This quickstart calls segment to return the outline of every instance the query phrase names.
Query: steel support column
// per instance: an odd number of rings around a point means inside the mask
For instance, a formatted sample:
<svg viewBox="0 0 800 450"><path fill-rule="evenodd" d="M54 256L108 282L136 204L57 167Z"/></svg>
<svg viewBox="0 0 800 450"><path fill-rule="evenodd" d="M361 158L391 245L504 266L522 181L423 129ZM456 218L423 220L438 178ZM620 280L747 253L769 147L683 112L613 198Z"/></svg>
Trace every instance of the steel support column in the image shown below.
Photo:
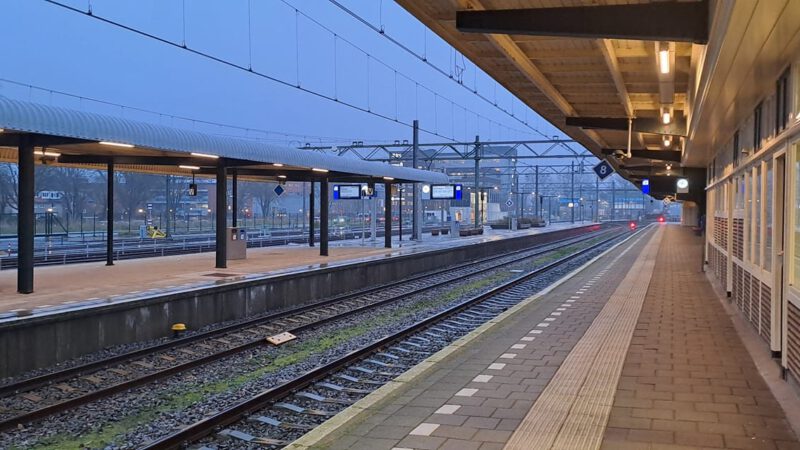
<svg viewBox="0 0 800 450"><path fill-rule="evenodd" d="M535 167L535 186L534 191L535 189L534 204L535 213L534 215L538 217L542 217L541 213L542 199L541 194L539 190L539 167L537 164Z"/></svg>
<svg viewBox="0 0 800 450"><path fill-rule="evenodd" d="M329 184L327 178L320 182L320 256L328 256L329 252L328 246L329 242L329 197L328 193L329 191Z"/></svg>
<svg viewBox="0 0 800 450"><path fill-rule="evenodd" d="M24 134L20 139L18 150L18 247L17 292L25 294L32 293L34 282L33 260L34 254L35 223L34 208L34 150L33 137Z"/></svg>
<svg viewBox="0 0 800 450"><path fill-rule="evenodd" d="M421 230L422 226L422 196L420 183L413 183L412 236L412 240L421 240L422 236ZM412 162L414 170L418 168L419 138L419 127L418 120L413 120L413 145Z"/></svg>
<svg viewBox="0 0 800 450"><path fill-rule="evenodd" d="M384 216L385 220L384 231L385 248L392 248L392 195L391 191L392 185L389 183L385 183L384 186L385 193L384 204Z"/></svg>
<svg viewBox="0 0 800 450"><path fill-rule="evenodd" d="M107 168L107 215L106 238L106 266L114 266L113 259L114 219L114 184L115 180L114 165L113 163L108 163Z"/></svg>
<svg viewBox="0 0 800 450"><path fill-rule="evenodd" d="M231 204L232 214L232 227L238 227L238 176L237 171L235 168L230 171L232 171L232 200Z"/></svg>
<svg viewBox="0 0 800 450"><path fill-rule="evenodd" d="M308 240L310 248L315 246L315 187L315 183L310 181L309 207L309 235Z"/></svg>
<svg viewBox="0 0 800 450"><path fill-rule="evenodd" d="M227 183L226 168L221 164L217 167L216 178L216 268L226 268L227 266L227 210Z"/></svg>
<svg viewBox="0 0 800 450"><path fill-rule="evenodd" d="M480 157L480 143L479 136L476 136L475 140L474 157L474 187L475 199L474 222L474 226L478 228L480 221L480 205L481 201L480 196Z"/></svg>
<svg viewBox="0 0 800 450"><path fill-rule="evenodd" d="M575 207L575 184L574 177L575 173L574 168L574 160L571 164L570 172L571 178L571 191L570 203L572 204L571 211L571 223L575 223L575 213L574 215Z"/></svg>

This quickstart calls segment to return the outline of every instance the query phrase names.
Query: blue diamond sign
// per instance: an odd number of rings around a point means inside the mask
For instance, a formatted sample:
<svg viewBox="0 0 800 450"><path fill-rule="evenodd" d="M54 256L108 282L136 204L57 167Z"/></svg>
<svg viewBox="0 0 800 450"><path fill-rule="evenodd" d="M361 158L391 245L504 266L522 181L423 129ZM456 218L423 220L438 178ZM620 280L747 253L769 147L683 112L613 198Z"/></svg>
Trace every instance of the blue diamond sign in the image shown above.
<svg viewBox="0 0 800 450"><path fill-rule="evenodd" d="M277 196L279 196L286 191L285 190L282 186L279 185L274 188L274 191Z"/></svg>
<svg viewBox="0 0 800 450"><path fill-rule="evenodd" d="M599 163L593 167L594 171L601 180L603 180L614 173L614 169L608 161L604 160Z"/></svg>

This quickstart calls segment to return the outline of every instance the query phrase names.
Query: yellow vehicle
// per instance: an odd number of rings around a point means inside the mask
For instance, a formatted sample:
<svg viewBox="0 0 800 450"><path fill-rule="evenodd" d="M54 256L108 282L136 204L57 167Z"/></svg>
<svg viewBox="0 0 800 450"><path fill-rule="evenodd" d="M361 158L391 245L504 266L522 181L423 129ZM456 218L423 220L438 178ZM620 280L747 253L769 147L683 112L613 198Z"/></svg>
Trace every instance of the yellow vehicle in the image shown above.
<svg viewBox="0 0 800 450"><path fill-rule="evenodd" d="M153 226L148 226L147 229L147 233L148 237L155 239L158 238L166 238L166 233L158 229L157 227Z"/></svg>

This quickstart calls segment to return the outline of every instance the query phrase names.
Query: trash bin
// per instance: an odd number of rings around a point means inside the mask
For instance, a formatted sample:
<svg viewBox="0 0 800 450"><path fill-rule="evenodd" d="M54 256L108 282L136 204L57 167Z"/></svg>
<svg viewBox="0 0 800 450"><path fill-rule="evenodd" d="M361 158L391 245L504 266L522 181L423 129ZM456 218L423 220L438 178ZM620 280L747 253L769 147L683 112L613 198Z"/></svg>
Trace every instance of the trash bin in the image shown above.
<svg viewBox="0 0 800 450"><path fill-rule="evenodd" d="M228 260L241 260L246 259L247 243L247 234L245 229L241 227L228 227L226 235L226 256Z"/></svg>
<svg viewBox="0 0 800 450"><path fill-rule="evenodd" d="M460 226L460 222L455 220L450 222L450 235L454 237L458 237L459 236Z"/></svg>

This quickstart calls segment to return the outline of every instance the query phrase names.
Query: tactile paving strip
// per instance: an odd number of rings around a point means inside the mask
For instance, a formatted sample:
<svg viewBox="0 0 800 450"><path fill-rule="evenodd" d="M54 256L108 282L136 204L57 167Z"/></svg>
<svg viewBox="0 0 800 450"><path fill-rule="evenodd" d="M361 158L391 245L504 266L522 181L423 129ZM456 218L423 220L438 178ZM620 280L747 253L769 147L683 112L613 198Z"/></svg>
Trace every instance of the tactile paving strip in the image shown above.
<svg viewBox="0 0 800 450"><path fill-rule="evenodd" d="M633 266L585 334L574 348L505 446L505 450L600 448L624 361L652 275L658 250L664 232L660 229L650 241Z"/></svg>

